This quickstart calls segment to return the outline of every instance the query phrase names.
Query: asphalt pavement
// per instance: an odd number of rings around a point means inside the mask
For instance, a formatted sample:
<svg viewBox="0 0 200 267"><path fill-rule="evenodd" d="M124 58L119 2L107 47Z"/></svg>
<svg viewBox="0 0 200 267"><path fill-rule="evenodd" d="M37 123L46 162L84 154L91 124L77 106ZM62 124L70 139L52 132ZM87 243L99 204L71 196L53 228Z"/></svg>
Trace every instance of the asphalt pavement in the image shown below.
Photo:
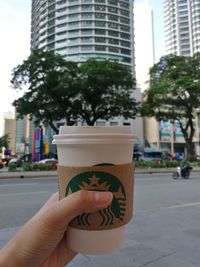
<svg viewBox="0 0 200 267"><path fill-rule="evenodd" d="M196 172L191 174L191 178L188 180L181 179L173 180L170 173L156 174L136 174L135 181L134 214L133 218L130 223L126 226L126 236L123 248L116 252L100 256L78 255L67 267L141 267L145 266L152 267L199 267L200 257L200 195L199 191L200 185L200 173ZM57 190L56 176L50 177L22 179L17 178L13 179L0 179L0 246L4 245L8 239L12 237L16 230L23 224L37 211L53 192Z"/></svg>

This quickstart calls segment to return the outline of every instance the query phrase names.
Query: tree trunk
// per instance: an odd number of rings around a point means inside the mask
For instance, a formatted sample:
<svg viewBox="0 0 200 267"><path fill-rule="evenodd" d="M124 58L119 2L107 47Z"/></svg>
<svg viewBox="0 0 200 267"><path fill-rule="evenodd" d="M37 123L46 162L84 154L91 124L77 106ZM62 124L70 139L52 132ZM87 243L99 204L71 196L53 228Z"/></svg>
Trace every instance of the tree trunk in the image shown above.
<svg viewBox="0 0 200 267"><path fill-rule="evenodd" d="M194 147L194 143L193 145L192 139L187 139L186 142L186 151L187 155L186 153L187 159L189 161L194 161L196 157L195 154Z"/></svg>
<svg viewBox="0 0 200 267"><path fill-rule="evenodd" d="M49 121L49 124L52 129L53 129L56 134L60 133L59 132L59 131L51 121Z"/></svg>

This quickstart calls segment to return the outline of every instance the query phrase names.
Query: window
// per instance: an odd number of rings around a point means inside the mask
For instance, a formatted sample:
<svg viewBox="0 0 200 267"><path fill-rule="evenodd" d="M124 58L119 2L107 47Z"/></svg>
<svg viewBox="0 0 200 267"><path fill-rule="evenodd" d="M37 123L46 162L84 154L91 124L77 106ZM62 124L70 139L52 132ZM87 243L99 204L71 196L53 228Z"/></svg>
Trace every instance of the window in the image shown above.
<svg viewBox="0 0 200 267"><path fill-rule="evenodd" d="M59 24L55 27L59 28L62 28L66 26L68 24L66 23L62 23L60 24Z"/></svg>
<svg viewBox="0 0 200 267"><path fill-rule="evenodd" d="M121 46L128 47L130 47L130 42L125 41L121 41Z"/></svg>
<svg viewBox="0 0 200 267"><path fill-rule="evenodd" d="M89 35L93 34L93 30L87 29L82 29L81 32L82 35Z"/></svg>
<svg viewBox="0 0 200 267"><path fill-rule="evenodd" d="M109 38L108 41L109 44L114 44L118 45L119 43L119 41L117 39Z"/></svg>
<svg viewBox="0 0 200 267"><path fill-rule="evenodd" d="M99 45L95 46L95 51L106 51L106 46L102 46Z"/></svg>
<svg viewBox="0 0 200 267"><path fill-rule="evenodd" d="M92 18L92 15L94 14L90 13L82 13L81 17L84 18Z"/></svg>
<svg viewBox="0 0 200 267"><path fill-rule="evenodd" d="M78 44L79 42L79 38L72 38L67 40L67 44L70 45Z"/></svg>
<svg viewBox="0 0 200 267"><path fill-rule="evenodd" d="M95 42L98 43L106 43L106 38L102 37L95 37Z"/></svg>
<svg viewBox="0 0 200 267"><path fill-rule="evenodd" d="M132 52L128 49L121 49L121 53L123 54L130 55L131 53Z"/></svg>
<svg viewBox="0 0 200 267"><path fill-rule="evenodd" d="M120 17L120 22L125 24L129 24L130 20L127 18L122 17L121 19Z"/></svg>
<svg viewBox="0 0 200 267"><path fill-rule="evenodd" d="M109 30L108 33L109 36L113 36L118 37L118 35L119 35L117 31L113 31Z"/></svg>
<svg viewBox="0 0 200 267"><path fill-rule="evenodd" d="M105 3L105 0L95 0L95 3Z"/></svg>
<svg viewBox="0 0 200 267"><path fill-rule="evenodd" d="M100 29L95 29L95 34L98 35L106 35L106 30Z"/></svg>
<svg viewBox="0 0 200 267"><path fill-rule="evenodd" d="M93 7L92 5L82 5L81 8L82 11L92 11Z"/></svg>
<svg viewBox="0 0 200 267"><path fill-rule="evenodd" d="M110 22L108 24L109 29L110 28L118 29L118 24Z"/></svg>
<svg viewBox="0 0 200 267"><path fill-rule="evenodd" d="M129 17L129 12L125 10L121 10L120 13L120 14L124 16Z"/></svg>
<svg viewBox="0 0 200 267"><path fill-rule="evenodd" d="M121 33L121 38L130 40L130 35L125 33Z"/></svg>
<svg viewBox="0 0 200 267"><path fill-rule="evenodd" d="M120 26L120 30L125 32L129 32L130 30L131 29L127 26Z"/></svg>
<svg viewBox="0 0 200 267"><path fill-rule="evenodd" d="M89 20L90 21L81 21L81 26L84 27L92 26L93 24L93 22Z"/></svg>
<svg viewBox="0 0 200 267"><path fill-rule="evenodd" d="M95 5L95 11L105 11L106 9L106 7L102 5Z"/></svg>
<svg viewBox="0 0 200 267"><path fill-rule="evenodd" d="M81 40L82 43L92 43L93 42L93 38L91 37L82 37Z"/></svg>
<svg viewBox="0 0 200 267"><path fill-rule="evenodd" d="M131 63L131 59L128 57L124 57L122 61L126 63Z"/></svg>
<svg viewBox="0 0 200 267"><path fill-rule="evenodd" d="M105 19L106 18L105 14L101 13L95 13L95 18L100 19Z"/></svg>
<svg viewBox="0 0 200 267"><path fill-rule="evenodd" d="M128 3L120 2L120 7L123 8L128 9L129 8L129 4Z"/></svg>
<svg viewBox="0 0 200 267"><path fill-rule="evenodd" d="M105 27L106 26L106 22L102 21L95 21L95 26L100 27Z"/></svg>
<svg viewBox="0 0 200 267"><path fill-rule="evenodd" d="M71 36L78 35L79 34L79 30L70 30L72 31L68 31L68 35Z"/></svg>
<svg viewBox="0 0 200 267"><path fill-rule="evenodd" d="M93 50L93 46L81 46L81 51L92 51Z"/></svg>
<svg viewBox="0 0 200 267"><path fill-rule="evenodd" d="M108 0L108 4L110 5L114 5L117 6L118 4L117 0Z"/></svg>
<svg viewBox="0 0 200 267"><path fill-rule="evenodd" d="M54 33L55 32L55 28L50 28L52 29L48 29L48 33L49 35Z"/></svg>
<svg viewBox="0 0 200 267"><path fill-rule="evenodd" d="M113 47L109 47L109 50L110 52L119 53L119 48Z"/></svg>
<svg viewBox="0 0 200 267"><path fill-rule="evenodd" d="M47 38L47 42L49 43L55 40L55 38L56 37L52 36Z"/></svg>
<svg viewBox="0 0 200 267"><path fill-rule="evenodd" d="M70 47L66 50L70 53L75 53L79 51L79 47L77 46L73 46L71 47Z"/></svg>
<svg viewBox="0 0 200 267"><path fill-rule="evenodd" d="M108 7L108 12L112 13L116 13L117 14L118 13L118 9L114 7Z"/></svg>
<svg viewBox="0 0 200 267"><path fill-rule="evenodd" d="M118 21L118 16L114 15L112 15L108 14L108 19L116 22Z"/></svg>

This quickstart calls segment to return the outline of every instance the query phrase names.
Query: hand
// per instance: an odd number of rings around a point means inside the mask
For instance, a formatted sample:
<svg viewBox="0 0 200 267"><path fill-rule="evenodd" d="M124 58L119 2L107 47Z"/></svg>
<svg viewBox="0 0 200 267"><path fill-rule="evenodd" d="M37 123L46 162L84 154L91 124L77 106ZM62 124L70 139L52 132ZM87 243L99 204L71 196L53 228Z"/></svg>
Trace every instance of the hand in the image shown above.
<svg viewBox="0 0 200 267"><path fill-rule="evenodd" d="M36 215L31 218L17 233L0 252L0 267L63 267L75 257L76 253L67 247L66 238L65 234L69 223L74 217L84 212L94 212L108 206L112 200L112 193L108 192L95 192L82 190L72 194L62 200L58 201L58 193L54 194L39 211Z"/></svg>

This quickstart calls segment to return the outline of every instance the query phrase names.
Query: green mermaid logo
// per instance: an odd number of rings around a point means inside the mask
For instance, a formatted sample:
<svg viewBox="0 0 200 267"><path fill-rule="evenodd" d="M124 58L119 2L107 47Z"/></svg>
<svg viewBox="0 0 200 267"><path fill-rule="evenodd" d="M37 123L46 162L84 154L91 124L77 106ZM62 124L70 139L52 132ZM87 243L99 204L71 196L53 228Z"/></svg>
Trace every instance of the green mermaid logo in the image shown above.
<svg viewBox="0 0 200 267"><path fill-rule="evenodd" d="M119 179L113 175L109 173L98 171L93 171L89 172L86 172L79 174L72 178L66 188L65 195L66 196L72 193L80 190L103 191L109 191L113 193L113 200L111 204L108 208L101 210L95 213L84 213L76 217L76 223L80 226L90 226L93 220L93 216L95 216L95 222L97 227L103 227L115 224L120 224L124 219L126 208L126 194L123 185Z"/></svg>

